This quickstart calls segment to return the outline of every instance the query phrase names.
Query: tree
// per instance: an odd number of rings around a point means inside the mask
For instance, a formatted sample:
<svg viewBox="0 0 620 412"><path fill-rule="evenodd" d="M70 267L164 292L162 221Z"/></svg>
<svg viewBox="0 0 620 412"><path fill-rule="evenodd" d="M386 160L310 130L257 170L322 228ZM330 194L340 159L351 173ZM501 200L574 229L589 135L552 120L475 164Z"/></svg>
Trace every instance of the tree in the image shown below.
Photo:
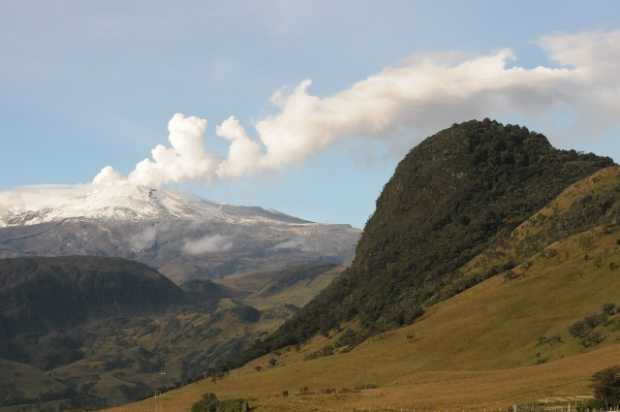
<svg viewBox="0 0 620 412"><path fill-rule="evenodd" d="M620 365L618 365L599 371L592 376L592 387L594 391L594 396L596 400L601 402L607 406L617 406L620 402Z"/></svg>

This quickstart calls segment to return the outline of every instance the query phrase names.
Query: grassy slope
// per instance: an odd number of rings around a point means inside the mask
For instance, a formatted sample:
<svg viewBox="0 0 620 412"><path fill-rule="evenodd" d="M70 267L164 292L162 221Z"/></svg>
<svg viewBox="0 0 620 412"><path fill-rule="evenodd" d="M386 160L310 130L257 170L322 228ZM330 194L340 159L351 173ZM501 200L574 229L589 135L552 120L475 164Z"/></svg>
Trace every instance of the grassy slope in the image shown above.
<svg viewBox="0 0 620 412"><path fill-rule="evenodd" d="M311 410L349 410L353 408L385 406L395 407L496 406L554 396L588 395L588 377L595 371L620 361L620 346L617 342L620 332L608 327L600 330L608 337L603 343L588 352L566 331L572 323L591 313L598 312L601 305L610 302L620 303L620 269L610 269L610 263L620 263L617 243L620 231L598 228L551 245L557 252L556 257L545 257L548 253L536 255L529 262L514 269L522 277L507 281L500 275L432 307L421 320L410 326L375 337L352 351L310 361L303 361L303 356L326 345L327 338L316 338L300 351L290 350L279 357L277 366L269 369L267 357L258 359L219 382L204 381L167 394L163 400L166 410L185 410L204 392L213 391L224 397L256 398L255 403L264 406L261 410L303 410L305 404ZM305 385L316 392L326 388L350 388L364 384L377 384L380 388L351 394L294 396ZM536 345L540 336L561 336L563 343ZM283 389L293 394L286 400L278 396ZM128 411L145 407L143 403L123 408ZM260 373L254 369L258 364L264 368ZM536 364L545 358L547 363Z"/></svg>
<svg viewBox="0 0 620 412"><path fill-rule="evenodd" d="M610 207L605 216L596 218L589 217L587 209L588 199L594 199L594 203L604 204L606 198L611 198L616 205L620 203L620 199L617 195L620 188L620 167L612 166L601 170L590 176L570 186L551 202L519 226L510 234L509 238L497 243L473 259L461 269L462 274L467 277L486 271L495 266L499 267L510 261L519 262L529 257L554 241L575 233L589 229L597 224L593 221L606 221L613 222L614 216L614 207ZM597 216L603 213L592 213Z"/></svg>
<svg viewBox="0 0 620 412"><path fill-rule="evenodd" d="M298 281L284 289L272 294L262 293L260 290L244 299L244 302L261 310L280 305L290 304L301 307L308 303L314 296L326 287L341 274L344 268L339 266L309 278Z"/></svg>
<svg viewBox="0 0 620 412"><path fill-rule="evenodd" d="M596 328L606 338L601 344L587 349L567 332L570 325L590 314L599 312L603 303L620 303L620 227L612 223L597 226L580 232L578 228L570 228L575 234L557 241L557 222L570 212L573 205L588 195L616 191L620 184L620 169L614 167L602 171L574 185L517 229L501 247L489 250L462 268L464 276L516 257L519 265L511 270L518 278L506 279L504 272L454 297L430 307L422 319L410 326L377 336L349 352L307 361L303 357L334 341L337 336L315 338L298 351L290 347L280 355L271 355L255 360L217 383L203 381L166 394L162 400L165 410L177 411L186 410L205 392L214 391L221 397L238 397L253 398L260 411L351 410L355 408L502 407L515 402L527 402L555 396L570 397L589 394L588 381L593 372L620 362L620 324L618 314L609 325ZM374 383L379 388L350 393L320 394L321 390L329 388L341 389ZM149 406L153 399L122 408L126 411L137 411ZM539 344L540 337L559 337L561 341ZM297 395L299 389L306 386L317 395ZM278 359L275 367L268 366L270 357ZM286 399L281 397L283 389L292 394ZM255 366L261 366L263 371L257 372ZM534 243L537 254L530 248Z"/></svg>

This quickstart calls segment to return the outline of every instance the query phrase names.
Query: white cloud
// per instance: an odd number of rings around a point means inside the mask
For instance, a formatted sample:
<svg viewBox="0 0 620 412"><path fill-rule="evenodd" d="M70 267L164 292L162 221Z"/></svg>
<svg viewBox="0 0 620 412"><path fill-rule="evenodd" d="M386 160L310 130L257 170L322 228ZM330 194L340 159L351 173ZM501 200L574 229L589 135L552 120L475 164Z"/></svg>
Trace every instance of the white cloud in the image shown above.
<svg viewBox="0 0 620 412"><path fill-rule="evenodd" d="M278 112L257 122L255 137L251 137L233 116L216 127L216 135L230 142L227 157L222 159L205 149L206 119L175 114L168 125L170 147L159 145L152 150L151 157L140 162L127 178L130 182L152 186L188 180L212 181L279 169L298 163L339 141L349 138L370 137L394 146L396 140L405 138L408 146L418 143L423 137L453 123L470 119L509 114L530 117L552 116L555 108L568 108L574 115L575 129L593 136L620 124L620 79L617 75L620 68L620 31L545 36L538 42L557 66L526 68L513 65L516 58L511 50L505 49L483 55L467 56L457 52L424 55L410 58L401 66L388 68L332 96L320 97L308 92L312 82L306 79L290 92L279 91L271 98ZM109 168L105 168L95 179L95 183L125 179Z"/></svg>
<svg viewBox="0 0 620 412"><path fill-rule="evenodd" d="M148 248L153 246L157 236L157 231L155 227L147 227L146 229L129 237L128 240L131 248L136 251L142 251Z"/></svg>
<svg viewBox="0 0 620 412"><path fill-rule="evenodd" d="M218 234L216 234L196 239L186 241L183 248L184 252L190 255L199 255L209 253L224 252L230 250L233 246L232 238Z"/></svg>
<svg viewBox="0 0 620 412"><path fill-rule="evenodd" d="M216 172L219 177L237 177L254 172L261 167L262 150L259 144L249 138L245 131L236 118L231 117L218 126L216 130L217 135L230 141L228 157L220 163Z"/></svg>
<svg viewBox="0 0 620 412"><path fill-rule="evenodd" d="M120 181L124 180L124 177L110 166L105 166L93 180L93 184L99 185L100 184L114 184Z"/></svg>

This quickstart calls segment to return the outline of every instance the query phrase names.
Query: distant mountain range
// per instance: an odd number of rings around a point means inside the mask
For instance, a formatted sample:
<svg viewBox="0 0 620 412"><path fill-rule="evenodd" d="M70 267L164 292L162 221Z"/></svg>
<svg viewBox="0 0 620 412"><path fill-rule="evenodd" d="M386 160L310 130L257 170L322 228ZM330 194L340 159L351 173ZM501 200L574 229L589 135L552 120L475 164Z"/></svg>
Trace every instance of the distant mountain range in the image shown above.
<svg viewBox="0 0 620 412"><path fill-rule="evenodd" d="M257 272L282 269L291 265L318 262L346 263L351 260L361 231L348 225L331 225L314 223L278 212L257 207L234 206L214 203L186 194L125 184L112 185L44 186L28 187L0 193L0 257L88 255L122 257L139 261L156 268L177 283L193 279L215 278L237 273Z"/></svg>
<svg viewBox="0 0 620 412"><path fill-rule="evenodd" d="M338 267L351 261L360 231L350 226L318 224L263 208L219 204L176 192L124 184L122 185L35 186L0 193L0 406L35 411L42 405L51 410L104 407L150 396L154 391L185 384L209 371L222 369L255 339L275 329L342 272Z"/></svg>
<svg viewBox="0 0 620 412"><path fill-rule="evenodd" d="M350 266L344 267L361 232L347 226L315 224L264 209L223 206L170 192L126 186L31 188L2 194L0 246L3 256L78 254L99 257L28 257L0 260L0 403L7 411L36 410L42 401L49 410L115 405L208 376L212 378L165 395L166 407L188 409L207 391L227 397L252 398L262 409L287 411L382 409L451 407L467 403L478 408L531 401L560 393L581 395L593 372L617 361L620 350L620 168L607 157L554 148L545 136L522 127L488 120L455 124L420 143L401 161L377 201L377 209L367 223ZM137 412L152 407L152 399L126 408ZM142 264L103 256L120 256L151 264L157 271Z"/></svg>
<svg viewBox="0 0 620 412"><path fill-rule="evenodd" d="M256 339L273 330L298 310L342 271L331 264L291 267L285 271L248 274L229 280L231 287L206 280L195 279L178 286L161 274L141 263L120 258L83 256L0 259L0 407L1 411L79 410L115 405L150 396L156 391L167 390L220 370L234 359ZM239 280L244 289L235 286Z"/></svg>

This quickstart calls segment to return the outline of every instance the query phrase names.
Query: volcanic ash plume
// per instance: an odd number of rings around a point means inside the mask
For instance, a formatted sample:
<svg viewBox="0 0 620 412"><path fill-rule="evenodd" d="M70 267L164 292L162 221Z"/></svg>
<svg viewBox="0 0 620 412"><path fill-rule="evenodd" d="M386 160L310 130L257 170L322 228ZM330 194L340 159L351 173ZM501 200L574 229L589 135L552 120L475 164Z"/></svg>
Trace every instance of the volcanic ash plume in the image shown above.
<svg viewBox="0 0 620 412"><path fill-rule="evenodd" d="M108 166L95 177L94 183L105 184L127 181L139 185L158 186L165 183L195 180L209 182L279 169L303 162L306 158L345 138L373 138L394 146L395 141L405 139L401 147L409 147L431 132L459 121L506 114L530 117L552 116L556 110L567 110L574 123L572 130L590 136L594 136L619 125L620 111L620 31L555 35L542 38L539 43L555 66L527 68L510 65L515 59L513 52L507 49L485 55L465 57L459 53L413 57L401 66L388 68L332 96L318 97L309 93L310 80L305 80L290 92L277 91L271 99L277 109L276 113L257 122L254 136L250 136L236 118L231 117L216 127L216 135L229 142L228 153L223 159L206 149L205 141L208 120L176 113L168 123L169 146L158 145L151 152L151 157L138 163L126 178Z"/></svg>

